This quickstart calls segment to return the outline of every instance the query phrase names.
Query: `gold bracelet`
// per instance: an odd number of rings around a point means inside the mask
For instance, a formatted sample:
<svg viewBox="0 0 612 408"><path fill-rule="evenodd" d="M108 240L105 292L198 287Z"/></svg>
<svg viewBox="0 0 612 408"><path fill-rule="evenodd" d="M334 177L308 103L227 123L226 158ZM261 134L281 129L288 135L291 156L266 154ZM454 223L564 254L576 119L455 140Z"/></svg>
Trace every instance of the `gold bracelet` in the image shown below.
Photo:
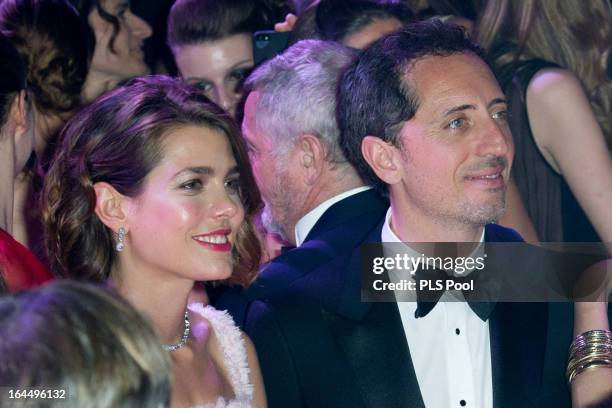
<svg viewBox="0 0 612 408"><path fill-rule="evenodd" d="M577 375L595 368L608 368L612 369L612 360L605 360L603 361L595 360L590 363L586 365L579 367L570 373L570 375L568 378L568 383L571 385L572 382Z"/></svg>
<svg viewBox="0 0 612 408"><path fill-rule="evenodd" d="M570 385L576 376L581 373L599 367L612 368L612 332L605 330L590 330L575 337L570 347L568 362L566 373L567 380Z"/></svg>

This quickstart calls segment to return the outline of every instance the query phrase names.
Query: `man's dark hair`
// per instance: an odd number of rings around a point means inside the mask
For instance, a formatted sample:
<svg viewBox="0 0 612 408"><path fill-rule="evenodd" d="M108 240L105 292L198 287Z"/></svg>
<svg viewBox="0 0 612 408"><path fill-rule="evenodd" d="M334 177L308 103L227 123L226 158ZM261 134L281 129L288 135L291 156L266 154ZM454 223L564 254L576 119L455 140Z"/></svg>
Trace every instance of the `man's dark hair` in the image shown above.
<svg viewBox="0 0 612 408"><path fill-rule="evenodd" d="M484 54L481 48L471 41L461 27L435 20L410 24L404 29L383 38L364 51L348 68L340 79L337 104L337 117L340 130L340 143L346 157L356 169L365 182L374 186L385 195L387 191L387 185L379 179L362 156L361 143L365 136L374 136L398 146L398 133L404 122L413 118L419 106L417 92L405 78L408 71L417 61L430 56L447 56L461 53L470 52L484 59Z"/></svg>

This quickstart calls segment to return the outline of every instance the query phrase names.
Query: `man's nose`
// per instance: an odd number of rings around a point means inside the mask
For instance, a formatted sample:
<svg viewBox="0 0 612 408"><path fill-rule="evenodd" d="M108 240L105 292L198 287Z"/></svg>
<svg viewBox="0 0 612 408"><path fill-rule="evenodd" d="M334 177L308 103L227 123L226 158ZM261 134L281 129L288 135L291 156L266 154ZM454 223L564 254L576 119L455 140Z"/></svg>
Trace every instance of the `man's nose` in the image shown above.
<svg viewBox="0 0 612 408"><path fill-rule="evenodd" d="M513 147L512 137L508 126L491 119L482 130L480 136L478 147L478 154L482 156L489 156L493 157L506 156L512 151Z"/></svg>

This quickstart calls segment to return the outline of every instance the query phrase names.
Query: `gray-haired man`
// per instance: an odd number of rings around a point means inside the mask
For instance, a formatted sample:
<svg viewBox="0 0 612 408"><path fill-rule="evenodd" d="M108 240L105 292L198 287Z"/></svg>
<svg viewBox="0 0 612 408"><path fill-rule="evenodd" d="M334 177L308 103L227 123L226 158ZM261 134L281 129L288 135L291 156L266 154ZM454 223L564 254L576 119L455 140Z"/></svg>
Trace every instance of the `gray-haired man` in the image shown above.
<svg viewBox="0 0 612 408"><path fill-rule="evenodd" d="M325 326L328 312L335 313L337 298L359 296L359 288L346 288L346 293L339 293L335 288L342 287L341 274L350 271L358 276L359 247L365 238L382 220L388 203L363 182L353 167L346 160L338 143L339 133L335 116L337 82L342 71L354 58L356 52L336 43L307 40L296 44L281 55L263 65L250 76L246 85L250 92L246 101L243 130L256 180L265 203L264 220L267 227L277 231L297 248L284 253L268 264L253 285L244 294L227 293L216 306L227 308L251 337L257 349L270 407L331 406L357 406L354 391L346 387L336 388L345 364L337 353L321 350L320 340L312 336L316 331L304 331L304 320L311 325ZM326 343L323 348L333 348L334 344Z"/></svg>

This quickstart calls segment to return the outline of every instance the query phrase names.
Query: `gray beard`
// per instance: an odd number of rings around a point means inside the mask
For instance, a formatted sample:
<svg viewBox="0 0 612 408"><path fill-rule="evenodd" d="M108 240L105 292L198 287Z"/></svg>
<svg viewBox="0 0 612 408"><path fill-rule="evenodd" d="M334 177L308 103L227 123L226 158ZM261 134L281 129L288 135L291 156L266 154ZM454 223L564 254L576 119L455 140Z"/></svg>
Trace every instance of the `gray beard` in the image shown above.
<svg viewBox="0 0 612 408"><path fill-rule="evenodd" d="M275 220L269 205L266 204L262 212L261 216L261 220L262 224L268 233L275 233L281 236L284 240L288 240L284 233L280 225Z"/></svg>

